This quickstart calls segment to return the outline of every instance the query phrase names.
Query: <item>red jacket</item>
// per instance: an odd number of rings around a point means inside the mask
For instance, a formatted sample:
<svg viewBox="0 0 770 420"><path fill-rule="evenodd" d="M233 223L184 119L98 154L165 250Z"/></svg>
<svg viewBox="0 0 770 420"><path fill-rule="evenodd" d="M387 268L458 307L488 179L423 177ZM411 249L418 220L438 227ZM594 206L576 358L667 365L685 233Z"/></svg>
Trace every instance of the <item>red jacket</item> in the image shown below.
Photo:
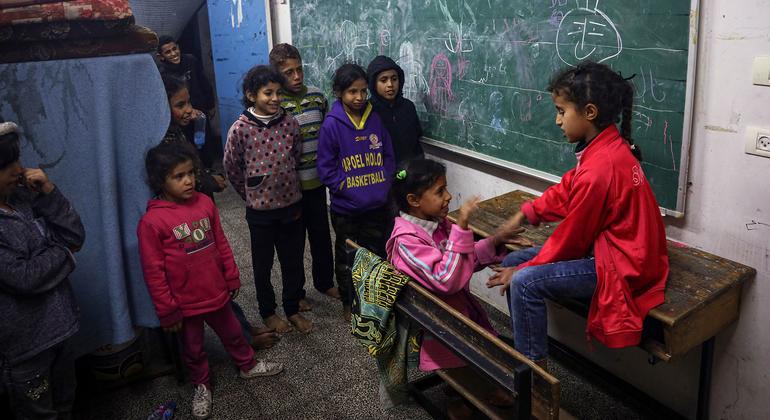
<svg viewBox="0 0 770 420"><path fill-rule="evenodd" d="M577 166L565 174L560 183L547 189L541 197L523 205L522 210L531 224L536 225L540 222L562 220L536 257L518 268L582 258L594 252L597 273L597 283L588 314L587 332L608 347L615 348L636 345L640 342L644 318L649 310L664 302L664 291L669 269L665 231L658 205L640 164L632 154L627 142L621 137L615 126L611 125L597 136L579 156Z"/></svg>
<svg viewBox="0 0 770 420"><path fill-rule="evenodd" d="M171 326L186 317L214 311L229 303L229 292L240 288L239 272L230 247L222 229L218 211L212 200L203 194L197 192L186 203L178 204L165 200L153 199L148 202L147 211L140 221L137 230L142 268L149 292L162 326Z"/></svg>

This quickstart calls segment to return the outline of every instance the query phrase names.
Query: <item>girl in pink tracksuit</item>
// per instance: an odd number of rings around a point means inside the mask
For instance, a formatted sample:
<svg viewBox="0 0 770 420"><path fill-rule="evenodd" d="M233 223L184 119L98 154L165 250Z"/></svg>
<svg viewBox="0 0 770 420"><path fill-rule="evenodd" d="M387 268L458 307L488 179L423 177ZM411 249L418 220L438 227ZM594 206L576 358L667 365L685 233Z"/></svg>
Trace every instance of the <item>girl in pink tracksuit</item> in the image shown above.
<svg viewBox="0 0 770 420"><path fill-rule="evenodd" d="M454 226L446 218L452 196L447 190L446 169L442 164L432 160L420 159L408 162L404 169L397 172L392 188L392 194L400 213L386 247L389 261L397 268L414 279L448 304L490 332L495 333L484 310L471 294L469 284L473 273L492 263L499 263L506 254L504 245L514 240L517 232L506 225L489 238L474 243L474 235L468 228L468 217L477 208L478 198L474 197L462 204L457 222ZM424 371L439 369L464 367L466 363L432 337L426 336L423 340L420 356L420 369Z"/></svg>

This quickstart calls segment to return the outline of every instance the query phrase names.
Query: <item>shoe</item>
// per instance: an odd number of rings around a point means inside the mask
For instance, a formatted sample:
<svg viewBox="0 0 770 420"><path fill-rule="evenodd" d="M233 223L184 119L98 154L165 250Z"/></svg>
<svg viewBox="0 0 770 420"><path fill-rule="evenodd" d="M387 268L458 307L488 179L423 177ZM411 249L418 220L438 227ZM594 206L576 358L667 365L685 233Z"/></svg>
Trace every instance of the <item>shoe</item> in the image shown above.
<svg viewBox="0 0 770 420"><path fill-rule="evenodd" d="M209 417L211 413L212 403L212 395L210 390L204 384L196 385L192 402L192 410L193 418L198 419L205 419Z"/></svg>
<svg viewBox="0 0 770 420"><path fill-rule="evenodd" d="M282 372L283 368L282 363L266 361L261 359L257 359L257 364L247 372L240 371L240 377L244 379L249 379L259 377L272 376Z"/></svg>

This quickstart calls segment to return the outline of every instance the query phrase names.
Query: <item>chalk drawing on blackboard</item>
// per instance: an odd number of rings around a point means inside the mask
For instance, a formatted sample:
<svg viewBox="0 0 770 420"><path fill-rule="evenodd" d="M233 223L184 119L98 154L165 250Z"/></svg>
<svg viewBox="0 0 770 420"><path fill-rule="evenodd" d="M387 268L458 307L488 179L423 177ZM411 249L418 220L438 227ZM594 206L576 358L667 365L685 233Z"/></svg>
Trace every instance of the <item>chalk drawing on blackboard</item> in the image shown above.
<svg viewBox="0 0 770 420"><path fill-rule="evenodd" d="M424 95L429 93L429 86L427 81L423 75L423 66L415 57L413 45L408 41L404 41L399 48L399 54L397 62L404 72L404 85L402 89L402 95L406 98L414 102L418 112L427 112L422 99Z"/></svg>
<svg viewBox="0 0 770 420"><path fill-rule="evenodd" d="M603 62L618 56L623 51L622 39L618 30L613 22L603 11L598 8L599 0L595 0L595 3L591 6L591 0L586 0L585 8L580 6L578 1L578 7L567 12L563 17L557 30L556 39L556 49L558 57L567 65L574 66L579 62L588 59L598 62Z"/></svg>
<svg viewBox="0 0 770 420"><path fill-rule="evenodd" d="M494 91L490 94L489 101L490 107L492 115L490 122L490 126L496 131L504 134L505 130L503 126L504 122L502 117L503 105L503 94L498 91Z"/></svg>
<svg viewBox="0 0 770 420"><path fill-rule="evenodd" d="M518 111L519 117L520 122L527 122L532 120L532 99L531 95L519 92L514 92L513 97L513 109Z"/></svg>
<svg viewBox="0 0 770 420"><path fill-rule="evenodd" d="M630 80L634 86L634 89L636 93L635 98L639 100L642 103L646 103L646 98L648 91L650 98L655 102L660 103L666 100L666 92L662 92L662 94L656 94L656 90L661 84L654 76L651 68L650 67L646 73L643 66L640 66L641 81L642 87L640 90L636 82L637 76ZM649 89L648 86L648 78L649 80Z"/></svg>
<svg viewBox="0 0 770 420"><path fill-rule="evenodd" d="M444 53L438 53L433 59L431 64L429 80L429 84L430 88L429 93L430 101L436 113L444 116L448 116L449 105L454 99L452 88L452 69L450 61Z"/></svg>
<svg viewBox="0 0 770 420"><path fill-rule="evenodd" d="M391 36L390 32L387 28L383 28L379 34L379 55L386 55L390 56L390 50Z"/></svg>

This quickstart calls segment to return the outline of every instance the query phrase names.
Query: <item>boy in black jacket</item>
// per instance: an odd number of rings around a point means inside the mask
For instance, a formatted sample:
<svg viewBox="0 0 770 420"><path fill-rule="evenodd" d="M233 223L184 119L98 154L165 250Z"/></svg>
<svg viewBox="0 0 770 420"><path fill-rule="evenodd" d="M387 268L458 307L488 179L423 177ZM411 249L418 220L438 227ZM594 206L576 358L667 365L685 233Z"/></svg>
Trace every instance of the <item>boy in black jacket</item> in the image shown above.
<svg viewBox="0 0 770 420"><path fill-rule="evenodd" d="M370 101L375 111L383 122L391 136L396 162L396 167L400 167L406 161L423 157L424 153L418 139L422 136L422 130L414 103L401 95L404 83L404 71L390 57L380 55L374 58L370 63L367 69L367 73L371 95Z"/></svg>

